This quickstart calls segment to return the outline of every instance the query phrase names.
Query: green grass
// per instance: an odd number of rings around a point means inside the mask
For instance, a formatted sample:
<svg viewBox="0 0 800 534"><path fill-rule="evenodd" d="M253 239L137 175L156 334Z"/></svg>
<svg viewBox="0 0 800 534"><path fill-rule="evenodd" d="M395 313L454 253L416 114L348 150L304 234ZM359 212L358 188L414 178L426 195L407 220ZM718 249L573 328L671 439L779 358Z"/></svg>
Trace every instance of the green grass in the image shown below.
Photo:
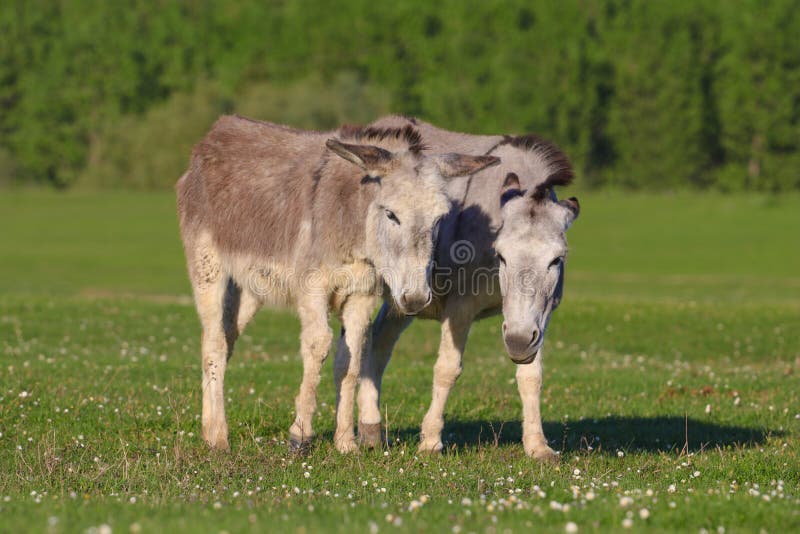
<svg viewBox="0 0 800 534"><path fill-rule="evenodd" d="M448 404L444 456L416 455L418 426L427 407L438 325L416 323L402 339L386 377L384 395L391 448L343 457L331 446L334 395L330 362L325 365L316 424L321 436L308 458L290 457L285 443L301 372L297 351L298 322L289 313L261 312L239 343L226 380L232 453L210 453L200 440L199 327L188 293L171 194L64 195L33 192L2 193L0 200L0 494L0 531L78 532L108 524L115 532L193 531L399 531L523 532L534 528L562 533L571 521L581 530L619 531L630 513L634 530L791 531L800 527L800 249L796 246L800 200L795 196L776 201L761 197L580 195L584 213L570 232L571 251L566 296L548 331L543 406L546 434L562 456L559 466L542 465L524 456L520 442L520 403L513 380L515 368L504 355L497 317L478 324L471 333L462 376Z"/></svg>
<svg viewBox="0 0 800 534"><path fill-rule="evenodd" d="M800 300L800 195L785 195L780 197L700 195L655 196L581 192L582 214L569 232L570 247L568 289L570 297L641 297L645 299L670 297L706 300ZM100 295L115 294L188 295L189 290L179 238L174 195L162 193L119 192L107 194L1 191L0 202L0 257L2 261L1 293L31 293Z"/></svg>

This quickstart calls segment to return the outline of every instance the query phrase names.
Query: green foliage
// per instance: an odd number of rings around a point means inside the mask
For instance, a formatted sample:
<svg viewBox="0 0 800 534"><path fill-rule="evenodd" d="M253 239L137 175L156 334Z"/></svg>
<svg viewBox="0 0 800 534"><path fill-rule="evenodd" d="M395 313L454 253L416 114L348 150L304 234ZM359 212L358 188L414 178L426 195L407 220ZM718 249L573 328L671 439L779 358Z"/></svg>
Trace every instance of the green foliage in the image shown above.
<svg viewBox="0 0 800 534"><path fill-rule="evenodd" d="M351 73L341 73L328 84L317 78L309 78L280 86L267 82L247 85L245 90L233 96L226 96L215 83L201 82L192 93L176 93L168 99L148 109L142 116L126 115L111 124L106 125L90 148L88 167L77 183L82 186L92 188L124 187L134 189L170 189L187 167L192 147L206 132L220 114L233 112L252 117L268 118L274 122L309 128L331 128L348 121L365 122L390 111L389 98L386 93L364 85Z"/></svg>
<svg viewBox="0 0 800 534"><path fill-rule="evenodd" d="M720 169L720 182L723 187L732 189L745 188L774 191L800 187L800 84L800 48L795 37L800 34L800 12L794 2L760 2L749 0L743 7L738 17L729 12L721 29L727 52L719 58L717 97L720 112L725 119L720 125L720 141L726 155L725 165Z"/></svg>
<svg viewBox="0 0 800 534"><path fill-rule="evenodd" d="M218 113L235 110L263 119L325 129L341 122L366 122L387 111L417 115L449 128L475 132L538 132L560 143L576 162L585 185L659 189L706 188L776 191L800 188L800 51L800 13L794 0L714 2L625 0L509 1L375 2L371 0L198 1L116 3L81 0L67 2L12 0L0 6L0 149L6 150L0 173L13 173L16 180L66 187L78 182L91 186L168 187L188 156L188 149Z"/></svg>
<svg viewBox="0 0 800 534"><path fill-rule="evenodd" d="M16 162L7 149L0 147L0 186L4 186L13 183L17 175Z"/></svg>
<svg viewBox="0 0 800 534"><path fill-rule="evenodd" d="M177 93L165 101L154 105L142 115L125 115L112 123L106 124L98 134L97 141L90 145L89 163L79 182L81 186L95 187L124 187L137 189L167 188L172 186L186 169L193 144L204 134L218 116L228 110L230 102L211 86L204 86L191 93Z"/></svg>

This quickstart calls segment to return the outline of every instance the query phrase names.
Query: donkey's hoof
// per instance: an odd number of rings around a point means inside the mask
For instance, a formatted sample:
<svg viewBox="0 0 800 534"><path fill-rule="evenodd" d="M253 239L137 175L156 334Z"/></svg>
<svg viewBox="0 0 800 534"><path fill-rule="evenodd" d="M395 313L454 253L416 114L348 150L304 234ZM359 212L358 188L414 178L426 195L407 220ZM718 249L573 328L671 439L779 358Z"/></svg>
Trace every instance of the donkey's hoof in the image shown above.
<svg viewBox="0 0 800 534"><path fill-rule="evenodd" d="M212 450L216 451L225 452L229 452L230 448L227 439L223 438L217 438L219 439L211 440L207 439L205 440L207 444Z"/></svg>
<svg viewBox="0 0 800 534"><path fill-rule="evenodd" d="M380 423L371 424L359 423L358 427L359 439L361 445L367 448L375 448L380 447L383 442L382 430Z"/></svg>
<svg viewBox="0 0 800 534"><path fill-rule="evenodd" d="M339 439L335 441L335 446L338 451L343 454L355 453L360 452L356 441L354 437L350 436L351 437Z"/></svg>
<svg viewBox="0 0 800 534"><path fill-rule="evenodd" d="M422 453L430 453L434 454L442 452L444 448L443 443L439 440L423 440L418 447L418 451Z"/></svg>
<svg viewBox="0 0 800 534"><path fill-rule="evenodd" d="M211 449L219 451L229 451L230 449L227 437L227 426L217 426L219 427L205 429L203 433L204 440Z"/></svg>
<svg viewBox="0 0 800 534"><path fill-rule="evenodd" d="M535 459L545 463L558 463L560 459L560 455L548 446L538 448L530 451L526 451L527 455Z"/></svg>
<svg viewBox="0 0 800 534"><path fill-rule="evenodd" d="M289 449L291 454L297 456L304 456L308 455L311 451L312 445L312 440L308 439L298 439L292 437L289 441Z"/></svg>

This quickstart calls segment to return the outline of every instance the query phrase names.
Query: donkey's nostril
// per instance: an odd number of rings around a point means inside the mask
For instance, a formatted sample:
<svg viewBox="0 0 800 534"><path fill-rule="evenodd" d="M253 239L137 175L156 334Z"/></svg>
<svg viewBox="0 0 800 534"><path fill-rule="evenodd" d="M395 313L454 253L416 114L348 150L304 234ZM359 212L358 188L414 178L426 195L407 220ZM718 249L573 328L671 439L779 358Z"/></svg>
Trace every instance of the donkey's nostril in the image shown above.
<svg viewBox="0 0 800 534"><path fill-rule="evenodd" d="M540 333L538 329L534 329L532 336L531 343L532 345L536 343L538 341L540 334Z"/></svg>
<svg viewBox="0 0 800 534"><path fill-rule="evenodd" d="M502 330L504 334L506 333L507 329L507 324L504 322L502 325Z"/></svg>

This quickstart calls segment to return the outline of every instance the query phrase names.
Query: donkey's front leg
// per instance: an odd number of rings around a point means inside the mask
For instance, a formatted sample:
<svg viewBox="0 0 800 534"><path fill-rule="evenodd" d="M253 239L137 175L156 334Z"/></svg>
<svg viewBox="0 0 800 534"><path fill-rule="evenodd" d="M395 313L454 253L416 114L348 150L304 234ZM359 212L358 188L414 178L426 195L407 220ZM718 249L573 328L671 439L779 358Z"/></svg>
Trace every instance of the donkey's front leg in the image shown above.
<svg viewBox="0 0 800 534"><path fill-rule="evenodd" d="M296 418L290 428L290 447L295 450L303 450L308 446L314 435L312 423L312 419L317 406L317 388L319 384L321 367L327 356L332 339L332 333L328 324L327 315L328 306L327 298L314 295L308 295L298 303L298 311L301 323L301 352L303 364L303 377L299 392L295 400L296 410Z"/></svg>
<svg viewBox="0 0 800 534"><path fill-rule="evenodd" d="M336 426L334 441L336 448L343 453L351 452L358 449L354 433L354 404L355 390L361 369L362 356L369 347L371 335L370 317L376 301L374 296L353 295L348 298L342 310L342 321L343 333L339 341L334 363L334 374L337 391Z"/></svg>
<svg viewBox="0 0 800 534"><path fill-rule="evenodd" d="M438 357L434 367L432 402L423 420L421 428L421 442L419 446L420 451L440 452L443 448L441 434L444 423L444 413L445 405L451 390L462 371L462 355L472 320L471 316L465 314L466 306L461 306L452 299L448 304L444 316L441 332L441 338Z"/></svg>
<svg viewBox="0 0 800 534"><path fill-rule="evenodd" d="M532 363L517 365L516 379L523 406L523 444L526 455L537 459L554 461L558 458L557 453L550 448L544 435L543 430L540 409L540 398L542 382L542 361L543 351L540 349Z"/></svg>
<svg viewBox="0 0 800 534"><path fill-rule="evenodd" d="M402 333L410 324L413 318L395 313L389 304L384 303L372 327L372 337L371 350L366 353L362 359L362 367L358 395L358 431L361 444L370 448L380 446L382 441L380 405L380 392L383 375L392 353L395 344Z"/></svg>

